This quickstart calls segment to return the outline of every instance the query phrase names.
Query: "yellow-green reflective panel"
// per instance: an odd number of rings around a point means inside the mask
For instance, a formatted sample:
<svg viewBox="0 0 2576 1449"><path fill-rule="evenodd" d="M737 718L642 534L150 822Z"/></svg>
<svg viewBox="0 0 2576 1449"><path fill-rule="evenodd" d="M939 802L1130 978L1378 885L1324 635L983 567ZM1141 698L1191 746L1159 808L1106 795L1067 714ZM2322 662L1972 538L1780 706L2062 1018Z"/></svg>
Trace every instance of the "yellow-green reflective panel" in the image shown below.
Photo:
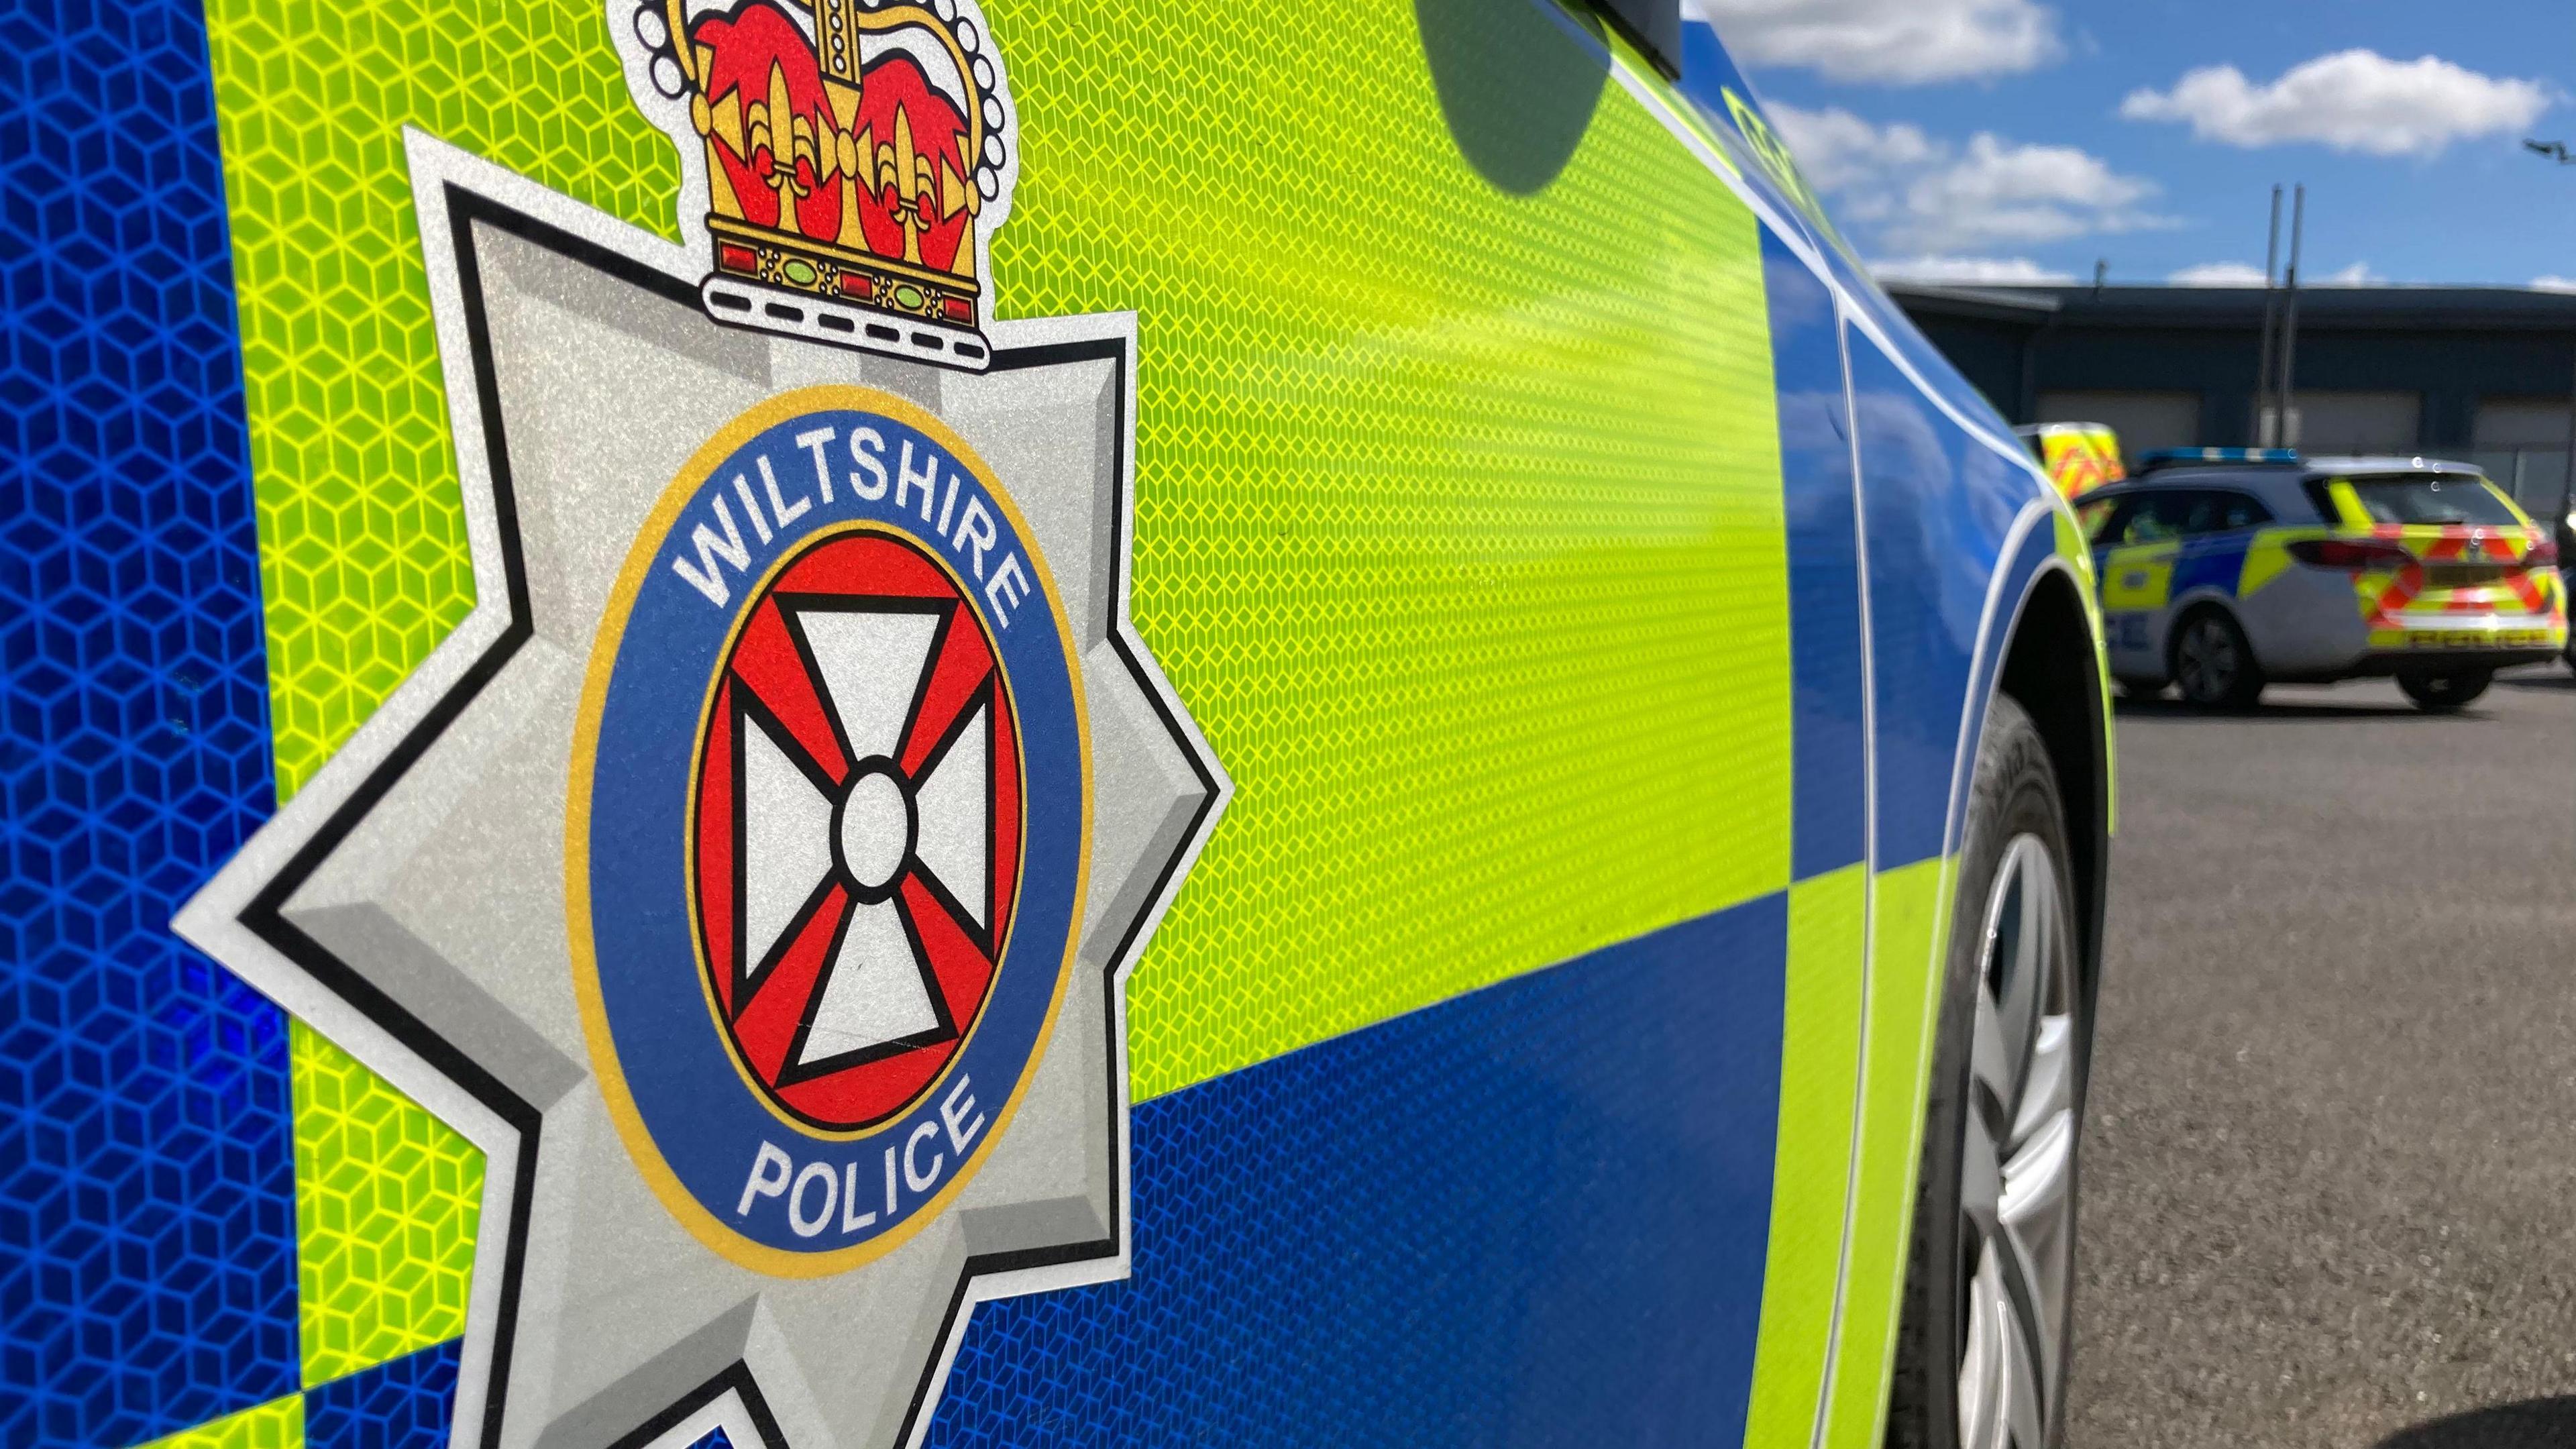
<svg viewBox="0 0 2576 1449"><path fill-rule="evenodd" d="M1811 1444L1818 1419L1843 1245L1844 1207L1850 1184L1851 1144L1860 1069L1867 879L1867 866L1856 864L1791 886L1788 904L1788 943L1779 1116L1760 1325L1745 1441L1748 1446L1804 1446Z"/></svg>
<svg viewBox="0 0 2576 1449"><path fill-rule="evenodd" d="M1937 1007L1946 950L1951 858L1936 857L1878 875L1874 881L1861 1117L1840 1328L1832 1371L1826 1442L1833 1449L1875 1449L1881 1440L1895 1335L1900 1317Z"/></svg>
<svg viewBox="0 0 2576 1449"><path fill-rule="evenodd" d="M1126 6L1111 25L1088 5L996 4L1029 154L994 260L1003 311L1034 315L1136 306L1143 314L1134 613L1240 790L1129 990L1136 1092L1155 1094L1787 884L1788 667L1777 445L1755 225L1743 206L1652 116L1607 78L1563 167L1538 180L1464 149L1450 127L1411 3L1345 6L1320 25L1308 5ZM1545 28L1528 39L1537 88L1574 43ZM1466 116L1509 97L1451 95ZM1334 76L1331 104L1315 103L1314 75Z"/></svg>
<svg viewBox="0 0 2576 1449"><path fill-rule="evenodd" d="M471 607L473 587L400 127L416 125L635 224L675 237L676 154L630 102L599 5L547 0L467 0L430 6L374 0L208 0L207 17L233 243L262 568L279 795L290 796Z"/></svg>
<svg viewBox="0 0 2576 1449"><path fill-rule="evenodd" d="M463 1334L483 1184L484 1157L472 1144L303 1022L289 1027L294 1115L303 1384L309 1388Z"/></svg>
<svg viewBox="0 0 2576 1449"><path fill-rule="evenodd" d="M290 1394L151 1442L139 1449L302 1449L304 1442L304 1406L301 1394Z"/></svg>

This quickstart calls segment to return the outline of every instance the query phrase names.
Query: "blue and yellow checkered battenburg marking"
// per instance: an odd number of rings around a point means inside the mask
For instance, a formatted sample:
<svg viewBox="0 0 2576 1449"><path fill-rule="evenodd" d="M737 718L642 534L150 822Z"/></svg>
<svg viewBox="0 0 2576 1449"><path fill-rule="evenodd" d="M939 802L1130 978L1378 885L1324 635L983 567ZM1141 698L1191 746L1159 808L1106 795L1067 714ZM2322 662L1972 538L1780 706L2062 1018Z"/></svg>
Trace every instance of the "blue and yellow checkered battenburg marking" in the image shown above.
<svg viewBox="0 0 2576 1449"><path fill-rule="evenodd" d="M152 1441L148 1449L437 1449L447 1443L459 1348L452 1340Z"/></svg>
<svg viewBox="0 0 2576 1449"><path fill-rule="evenodd" d="M1454 143L1456 96L1427 56L1444 7L1378 0L1319 28L1296 0L1120 8L994 0L1030 142L1015 221L992 254L1003 315L1139 311L1135 615L1240 791L1131 986L1136 1277L978 1309L930 1435L936 1443L1453 1441L1510 1425L1621 1439L1744 1423L1760 1325L1805 1332L1761 1293L1767 1273L1832 1283L1834 1238L1765 1261L1775 1171L1829 1217L1855 1151L1868 1234L1855 1234L1832 1443L1872 1437L1910 1172L1959 707L1981 664L1962 629L1993 560L1937 487L1854 487L1841 437L1800 450L1776 404L1783 378L1840 379L1830 299L1647 102L1607 80L1544 186L1497 186ZM447 1435L485 1164L453 1130L168 935L169 914L465 615L472 589L400 131L413 124L623 221L669 234L674 156L631 104L595 2L209 0L63 0L20 44L8 119L67 159L0 175L0 274L8 279L0 837L11 856L0 912L0 1440L13 1445L430 1446ZM1940 442L1959 494L2000 501L2024 480L1923 404L1898 361L1947 377L1895 321L1896 359L1855 344L1859 385ZM1756 1424L1813 1421L1822 1348L1766 1363ZM1572 44L1543 7L1501 66L1564 60ZM1860 901L1882 947L1860 1084ZM1854 507L1874 539L1959 541L1955 555L1857 554ZM1878 719L1879 798L1856 788L1864 699ZM1866 680L1851 658L1864 570L1880 669ZM1354 131L1394 158L1353 206ZM1783 1078L1798 1087L1817 1133L1778 1134ZM1296 75L1337 78L1333 115L1284 90ZM1579 1371L1611 1344L1638 1344L1611 1380Z"/></svg>
<svg viewBox="0 0 2576 1449"><path fill-rule="evenodd" d="M124 5L65 5L19 36L22 80L7 97L11 135L47 134L58 157L118 156L116 166L12 164L0 178L0 267L7 289L1 509L11 567L0 571L0 640L9 706L0 716L0 828L9 884L0 897L0 1391L0 1443L26 1445L425 1446L445 1442L481 1160L448 1129L168 933L170 913L274 808L258 569L223 200L203 30L194 5L140 0Z"/></svg>

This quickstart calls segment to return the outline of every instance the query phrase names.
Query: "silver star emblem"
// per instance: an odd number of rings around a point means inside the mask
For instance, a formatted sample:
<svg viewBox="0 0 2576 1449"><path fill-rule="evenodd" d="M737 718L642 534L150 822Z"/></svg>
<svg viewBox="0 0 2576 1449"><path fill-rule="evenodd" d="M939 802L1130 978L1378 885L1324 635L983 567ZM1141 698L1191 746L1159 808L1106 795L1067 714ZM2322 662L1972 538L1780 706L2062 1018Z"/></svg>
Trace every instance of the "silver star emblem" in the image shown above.
<svg viewBox="0 0 2576 1449"><path fill-rule="evenodd" d="M742 1442L874 1449L918 1440L973 1301L1123 1276L1129 1253L1123 979L1228 798L1231 786L1126 618L1134 318L1070 318L996 326L991 371L973 376L715 324L699 307L700 259L417 132L406 134L478 592L474 612L178 917L180 932L369 1064L486 1150L487 1181L455 1412L455 1443L523 1449L685 1442L721 1422ZM965 439L1005 483L1055 581L1078 658L1095 800L1073 974L1017 1112L952 1201L882 1257L820 1277L772 1276L710 1250L663 1205L612 1124L575 1000L564 866L572 735L585 669L617 572L657 493L726 422L783 391L850 382L906 396ZM900 873L919 872L971 923L987 908L986 748L972 721L911 777L885 767L909 697L886 681L918 676L929 641L917 615L859 610L799 618L815 674L853 754L879 763L831 781L765 728L743 736L743 929L752 958L801 927L832 880L853 903L797 1061L839 1060L942 1029L925 973L884 894Z"/></svg>

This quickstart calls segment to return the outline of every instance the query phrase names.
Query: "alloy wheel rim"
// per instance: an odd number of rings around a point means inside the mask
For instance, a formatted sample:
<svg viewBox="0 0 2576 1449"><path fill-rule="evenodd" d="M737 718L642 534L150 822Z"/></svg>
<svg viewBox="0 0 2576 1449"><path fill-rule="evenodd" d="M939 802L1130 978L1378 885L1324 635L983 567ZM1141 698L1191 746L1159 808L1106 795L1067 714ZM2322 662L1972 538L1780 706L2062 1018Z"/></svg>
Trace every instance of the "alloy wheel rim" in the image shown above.
<svg viewBox="0 0 2576 1449"><path fill-rule="evenodd" d="M2232 682L2237 666L2233 642L2216 623L2205 619L2195 622L2186 630L2178 647L2180 676L2185 692L2195 700L2214 699L2224 694Z"/></svg>
<svg viewBox="0 0 2576 1449"><path fill-rule="evenodd" d="M2057 871L2041 839L2026 833L2009 842L1987 899L1972 1043L1958 1230L1962 1291L1958 1325L1958 1416L1962 1449L2043 1449L2063 1381L2067 1292L2071 1268L2076 1065L2073 980Z"/></svg>

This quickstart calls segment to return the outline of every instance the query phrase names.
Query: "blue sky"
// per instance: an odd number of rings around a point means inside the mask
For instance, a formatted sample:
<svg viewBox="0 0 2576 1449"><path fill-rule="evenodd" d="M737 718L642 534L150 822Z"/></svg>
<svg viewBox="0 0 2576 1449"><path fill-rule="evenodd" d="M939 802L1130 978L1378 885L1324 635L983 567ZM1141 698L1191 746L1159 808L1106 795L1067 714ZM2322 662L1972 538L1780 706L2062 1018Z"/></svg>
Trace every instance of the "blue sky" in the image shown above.
<svg viewBox="0 0 2576 1449"><path fill-rule="evenodd" d="M2576 142L2576 11L2567 0L1796 0L1685 0L1713 20L1855 245L1889 272L1988 280L2090 275L2101 257L2114 281L2162 281L2219 264L2261 269L2270 184L2308 183L2306 280L2521 284L2576 276L2576 166L2560 167L2521 148L2524 135Z"/></svg>

